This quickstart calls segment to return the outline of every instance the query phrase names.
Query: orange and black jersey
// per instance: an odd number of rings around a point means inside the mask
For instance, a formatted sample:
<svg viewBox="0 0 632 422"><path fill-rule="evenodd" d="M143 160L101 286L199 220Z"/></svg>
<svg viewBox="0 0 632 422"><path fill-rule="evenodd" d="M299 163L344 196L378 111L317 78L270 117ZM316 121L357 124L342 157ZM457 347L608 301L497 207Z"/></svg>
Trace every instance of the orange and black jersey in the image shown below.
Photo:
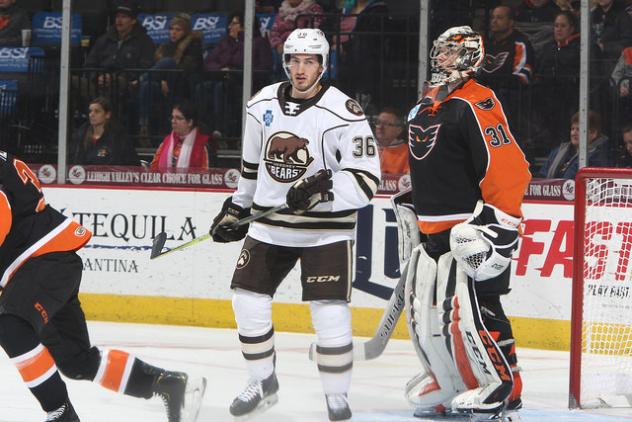
<svg viewBox="0 0 632 422"><path fill-rule="evenodd" d="M413 189L413 198L421 230L428 234L441 232L470 217L479 198L513 216L522 217L520 208L524 193L531 177L525 157L512 135L501 105L492 90L470 79L452 92L443 100L437 101L427 95L410 112L407 125L409 146L410 173Z"/></svg>
<svg viewBox="0 0 632 422"><path fill-rule="evenodd" d="M78 250L90 240L91 233L72 219L66 217L45 203L39 180L24 162L0 150L0 288L4 288L18 268L30 258L53 252Z"/></svg>

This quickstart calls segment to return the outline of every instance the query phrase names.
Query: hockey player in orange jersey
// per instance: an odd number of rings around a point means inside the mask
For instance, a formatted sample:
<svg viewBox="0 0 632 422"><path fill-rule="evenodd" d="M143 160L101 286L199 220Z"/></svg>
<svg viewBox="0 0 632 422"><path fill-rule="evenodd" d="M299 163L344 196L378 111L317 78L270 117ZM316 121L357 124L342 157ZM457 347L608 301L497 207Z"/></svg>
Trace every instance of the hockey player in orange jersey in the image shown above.
<svg viewBox="0 0 632 422"><path fill-rule="evenodd" d="M406 288L407 323L424 370L407 384L406 395L418 413L466 413L482 419L516 420L514 411L521 407L520 396L522 385L515 352L515 344L510 324L499 297L508 293L511 256L517 246L523 194L530 179L529 166L509 127L501 104L492 90L478 83L475 76L484 56L482 37L467 26L448 29L435 41L431 53L432 77L422 98L409 113L407 127L412 194L409 218L415 219L425 239L424 243L412 249Z"/></svg>
<svg viewBox="0 0 632 422"><path fill-rule="evenodd" d="M82 262L76 251L82 248L91 238L91 233L77 222L64 216L45 202L39 180L24 162L0 150L0 345L15 365L25 383L47 414L46 421L74 422L80 421L69 399L66 387L59 373L71 379L93 381L108 389L124 394L147 399L158 395L165 403L169 422L192 422L196 419L206 382L203 378L192 382L185 373L164 370L148 364L123 351L102 349L91 346L84 315L78 296L82 272ZM0 397L0 408L4 407Z"/></svg>

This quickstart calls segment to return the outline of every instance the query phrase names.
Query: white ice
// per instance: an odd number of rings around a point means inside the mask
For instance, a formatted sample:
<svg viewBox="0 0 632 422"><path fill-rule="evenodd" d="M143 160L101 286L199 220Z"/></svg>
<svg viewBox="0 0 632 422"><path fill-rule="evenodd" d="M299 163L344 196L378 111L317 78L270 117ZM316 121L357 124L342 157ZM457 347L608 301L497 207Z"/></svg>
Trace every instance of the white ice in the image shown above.
<svg viewBox="0 0 632 422"><path fill-rule="evenodd" d="M247 376L235 330L134 324L89 322L92 342L100 347L123 349L150 363L208 378L208 386L198 422L232 421L227 408L236 394L245 386ZM350 399L356 422L377 422L422 421L414 417L403 396L403 387L419 368L418 360L408 340L392 340L383 355L375 360L355 363ZM523 397L525 408L521 413L524 422L555 421L570 422L605 421L612 422L632 419L632 409L616 409L593 411L570 411L566 410L568 383L568 353L525 349L518 349L519 357L525 387ZM307 350L314 336L303 334L276 333L277 371L280 387L278 404L252 420L256 422L327 421L326 409L316 368L307 358ZM107 391L90 382L67 380L69 394L82 422L159 422L166 421L162 403L157 399L145 400L132 398ZM0 422L42 422L45 418L37 403L23 384L16 370L4 353L0 351Z"/></svg>

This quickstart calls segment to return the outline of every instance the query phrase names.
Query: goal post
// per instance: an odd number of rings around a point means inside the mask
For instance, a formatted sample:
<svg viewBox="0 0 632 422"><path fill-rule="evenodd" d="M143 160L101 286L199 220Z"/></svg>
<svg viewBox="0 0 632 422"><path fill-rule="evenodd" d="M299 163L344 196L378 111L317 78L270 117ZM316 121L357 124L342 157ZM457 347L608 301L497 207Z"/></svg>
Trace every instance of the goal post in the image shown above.
<svg viewBox="0 0 632 422"><path fill-rule="evenodd" d="M632 402L632 267L630 263L630 253L632 249L632 169L598 168L584 168L579 171L575 181L574 240L571 324L569 408L585 408L630 406Z"/></svg>

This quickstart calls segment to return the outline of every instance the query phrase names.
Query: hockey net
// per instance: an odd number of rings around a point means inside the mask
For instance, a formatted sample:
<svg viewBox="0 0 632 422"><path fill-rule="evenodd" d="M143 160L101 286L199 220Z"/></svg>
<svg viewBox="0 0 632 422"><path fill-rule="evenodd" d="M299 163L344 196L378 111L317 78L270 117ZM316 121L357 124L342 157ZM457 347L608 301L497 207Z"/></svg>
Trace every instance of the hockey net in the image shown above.
<svg viewBox="0 0 632 422"><path fill-rule="evenodd" d="M569 408L584 408L630 406L632 402L632 267L630 263L630 254L632 247L632 169L585 168L579 172L576 179L574 259L573 291L571 325L571 355Z"/></svg>

